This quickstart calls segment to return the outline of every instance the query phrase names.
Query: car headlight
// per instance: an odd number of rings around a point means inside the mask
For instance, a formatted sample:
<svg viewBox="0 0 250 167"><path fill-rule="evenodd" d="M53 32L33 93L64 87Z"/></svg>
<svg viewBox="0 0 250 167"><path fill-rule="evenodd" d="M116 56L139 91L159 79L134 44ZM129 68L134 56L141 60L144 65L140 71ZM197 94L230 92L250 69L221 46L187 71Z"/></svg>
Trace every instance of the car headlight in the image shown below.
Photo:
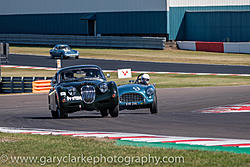
<svg viewBox="0 0 250 167"><path fill-rule="evenodd" d="M68 88L68 94L71 96L75 96L77 92L76 88L75 87L72 87Z"/></svg>
<svg viewBox="0 0 250 167"><path fill-rule="evenodd" d="M108 84L107 83L103 83L99 85L99 88L102 93L106 93L108 90Z"/></svg>
<svg viewBox="0 0 250 167"><path fill-rule="evenodd" d="M152 96L154 93L154 89L153 88L149 88L146 90L146 94L149 96Z"/></svg>

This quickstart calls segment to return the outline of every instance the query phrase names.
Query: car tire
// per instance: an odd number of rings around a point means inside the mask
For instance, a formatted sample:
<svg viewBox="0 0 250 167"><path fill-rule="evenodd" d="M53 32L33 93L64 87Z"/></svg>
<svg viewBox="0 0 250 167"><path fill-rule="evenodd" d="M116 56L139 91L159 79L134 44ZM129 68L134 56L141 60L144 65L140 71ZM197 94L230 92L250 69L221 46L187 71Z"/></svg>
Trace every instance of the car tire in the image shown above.
<svg viewBox="0 0 250 167"><path fill-rule="evenodd" d="M61 59L64 59L64 55L62 53L60 56Z"/></svg>
<svg viewBox="0 0 250 167"><path fill-rule="evenodd" d="M118 117L119 113L119 105L117 105L113 108L109 109L109 113L111 116L112 117Z"/></svg>
<svg viewBox="0 0 250 167"><path fill-rule="evenodd" d="M75 56L75 59L79 59L79 56Z"/></svg>
<svg viewBox="0 0 250 167"><path fill-rule="evenodd" d="M57 108L58 119L59 118L68 118L68 113L65 112L59 108Z"/></svg>
<svg viewBox="0 0 250 167"><path fill-rule="evenodd" d="M157 99L156 93L154 97L154 102L151 104L150 109L151 114L157 114L158 112Z"/></svg>
<svg viewBox="0 0 250 167"><path fill-rule="evenodd" d="M51 110L52 117L55 118L68 118L68 113L66 113L66 112L62 110L57 106L56 109L57 107L56 111Z"/></svg>
<svg viewBox="0 0 250 167"><path fill-rule="evenodd" d="M57 111L55 111L51 110L52 119L53 118L55 119L58 118L58 116Z"/></svg>
<svg viewBox="0 0 250 167"><path fill-rule="evenodd" d="M108 110L106 109L101 109L100 112L102 117L107 117L108 115Z"/></svg>
<svg viewBox="0 0 250 167"><path fill-rule="evenodd" d="M49 58L54 59L54 56L52 55L49 56L51 57Z"/></svg>

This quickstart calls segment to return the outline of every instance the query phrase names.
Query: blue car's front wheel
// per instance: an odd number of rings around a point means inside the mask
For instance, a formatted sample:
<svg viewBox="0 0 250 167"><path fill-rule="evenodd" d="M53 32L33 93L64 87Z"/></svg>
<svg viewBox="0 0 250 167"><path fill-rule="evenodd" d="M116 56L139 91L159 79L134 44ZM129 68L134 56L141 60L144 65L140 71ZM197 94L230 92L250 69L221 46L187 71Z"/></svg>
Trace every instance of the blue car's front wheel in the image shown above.
<svg viewBox="0 0 250 167"><path fill-rule="evenodd" d="M151 104L150 109L151 114L155 114L158 113L157 99L156 93L154 97L154 102Z"/></svg>
<svg viewBox="0 0 250 167"><path fill-rule="evenodd" d="M54 57L51 53L50 55L50 58L53 59L54 59Z"/></svg>
<svg viewBox="0 0 250 167"><path fill-rule="evenodd" d="M62 59L64 59L64 54L61 54L60 57Z"/></svg>

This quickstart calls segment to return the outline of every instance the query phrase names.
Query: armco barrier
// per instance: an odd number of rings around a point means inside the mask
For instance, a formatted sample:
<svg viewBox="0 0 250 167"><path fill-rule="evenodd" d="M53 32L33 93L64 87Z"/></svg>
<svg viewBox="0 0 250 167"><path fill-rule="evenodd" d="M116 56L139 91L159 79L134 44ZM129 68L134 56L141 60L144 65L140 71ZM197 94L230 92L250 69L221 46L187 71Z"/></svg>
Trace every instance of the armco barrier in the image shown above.
<svg viewBox="0 0 250 167"><path fill-rule="evenodd" d="M214 52L229 53L243 53L250 54L250 42L212 42L204 42L186 41L177 41L177 45L179 49L187 50L202 51Z"/></svg>
<svg viewBox="0 0 250 167"><path fill-rule="evenodd" d="M197 42L195 43L196 45L196 51L203 51L212 52L216 52L223 53L224 51L223 42Z"/></svg>
<svg viewBox="0 0 250 167"><path fill-rule="evenodd" d="M48 93L51 88L51 80L36 80L38 81L33 81L32 84L33 85L32 92L35 93Z"/></svg>
<svg viewBox="0 0 250 167"><path fill-rule="evenodd" d="M32 82L38 80L49 80L52 78L50 77L2 77L0 91L2 93L32 93Z"/></svg>
<svg viewBox="0 0 250 167"><path fill-rule="evenodd" d="M72 46L85 47L103 47L124 48L135 48L156 49L163 49L165 48L166 38L160 37L127 37L105 36L101 37L91 36L83 36L61 35L45 35L25 34L0 34L0 41L9 42L7 43L14 44L24 44L37 45L35 44L42 45L54 45L60 43L64 43L68 44Z"/></svg>
<svg viewBox="0 0 250 167"><path fill-rule="evenodd" d="M224 45L224 52L227 53L245 53L249 54L250 52L250 44L249 42L235 43L225 42Z"/></svg>

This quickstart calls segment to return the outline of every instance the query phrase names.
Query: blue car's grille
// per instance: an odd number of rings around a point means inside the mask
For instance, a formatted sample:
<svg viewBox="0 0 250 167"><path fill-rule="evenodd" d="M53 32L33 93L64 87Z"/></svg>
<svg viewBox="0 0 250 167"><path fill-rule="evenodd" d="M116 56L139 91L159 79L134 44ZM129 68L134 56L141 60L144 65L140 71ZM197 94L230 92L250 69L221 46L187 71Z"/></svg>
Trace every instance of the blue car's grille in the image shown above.
<svg viewBox="0 0 250 167"><path fill-rule="evenodd" d="M120 97L120 101L123 102L127 102L125 103L130 102L139 102L144 101L144 98L142 94L136 93L126 93L121 96Z"/></svg>
<svg viewBox="0 0 250 167"><path fill-rule="evenodd" d="M91 104L92 103L95 101L95 95L96 97L95 92L95 88L93 86L85 85L87 86L83 86L81 89L81 93L83 101L87 104Z"/></svg>

